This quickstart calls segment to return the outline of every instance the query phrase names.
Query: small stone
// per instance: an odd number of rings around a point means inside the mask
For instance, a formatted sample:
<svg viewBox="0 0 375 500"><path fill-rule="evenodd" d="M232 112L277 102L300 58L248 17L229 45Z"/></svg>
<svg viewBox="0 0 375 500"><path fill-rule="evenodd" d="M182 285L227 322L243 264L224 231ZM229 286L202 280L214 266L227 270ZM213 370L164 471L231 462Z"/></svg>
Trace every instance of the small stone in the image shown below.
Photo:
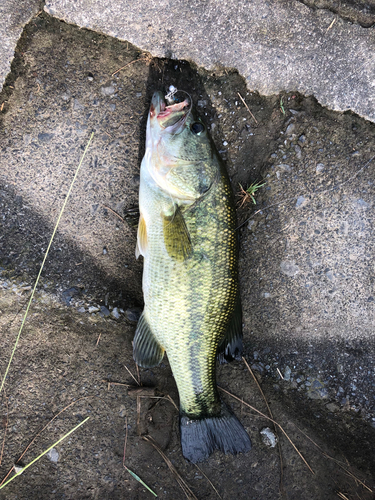
<svg viewBox="0 0 375 500"><path fill-rule="evenodd" d="M83 313L87 312L86 311L84 307L80 307L78 310L78 312Z"/></svg>
<svg viewBox="0 0 375 500"><path fill-rule="evenodd" d="M62 295L65 302L67 306L69 306L72 298L79 295L81 292L81 290L77 287L72 287L62 292Z"/></svg>
<svg viewBox="0 0 375 500"><path fill-rule="evenodd" d="M101 306L100 308L100 312L106 317L107 317L111 314L110 313L109 309L105 306Z"/></svg>
<svg viewBox="0 0 375 500"><path fill-rule="evenodd" d="M318 163L316 167L316 173L319 173L324 171L325 167L323 163Z"/></svg>
<svg viewBox="0 0 375 500"><path fill-rule="evenodd" d="M277 442L277 437L273 431L268 427L264 427L260 432L261 437L264 444L269 447L273 448L276 446Z"/></svg>
<svg viewBox="0 0 375 500"><path fill-rule="evenodd" d="M205 100L198 100L197 104L199 108L200 107L204 107L207 106L207 101Z"/></svg>
<svg viewBox="0 0 375 500"><path fill-rule="evenodd" d="M109 96L115 93L116 91L115 87L112 85L109 86L100 88L102 89L101 90L102 95L107 96Z"/></svg>
<svg viewBox="0 0 375 500"><path fill-rule="evenodd" d="M253 232L254 232L258 224L258 221L252 220L250 220L247 226L250 231Z"/></svg>
<svg viewBox="0 0 375 500"><path fill-rule="evenodd" d="M284 371L284 380L288 381L290 380L291 372L291 368L288 366L287 365Z"/></svg>
<svg viewBox="0 0 375 500"><path fill-rule="evenodd" d="M106 247L104 247L103 250L103 255L106 255L108 252Z"/></svg>
<svg viewBox="0 0 375 500"><path fill-rule="evenodd" d="M227 141L223 141L223 146L227 146L228 144L228 142Z"/></svg>
<svg viewBox="0 0 375 500"><path fill-rule="evenodd" d="M74 101L73 109L76 110L80 110L84 109L84 106L80 103L78 99L75 98Z"/></svg>
<svg viewBox="0 0 375 500"><path fill-rule="evenodd" d="M119 319L120 318L120 314L117 307L114 307L111 313L111 317L112 315L115 319Z"/></svg>
<svg viewBox="0 0 375 500"><path fill-rule="evenodd" d="M95 313L99 311L100 309L99 307L95 306L90 306L88 310L89 313Z"/></svg>
<svg viewBox="0 0 375 500"><path fill-rule="evenodd" d="M296 276L299 272L300 271L298 266L296 265L295 261L282 261L280 265L280 269L282 273L290 277L292 277Z"/></svg>
<svg viewBox="0 0 375 500"><path fill-rule="evenodd" d="M297 200L296 205L295 204L296 208L297 208L303 205L306 201L306 200L303 196L299 196Z"/></svg>
<svg viewBox="0 0 375 500"><path fill-rule="evenodd" d="M41 142L47 142L51 141L54 136L54 134L52 133L39 133L38 136L38 140Z"/></svg>
<svg viewBox="0 0 375 500"><path fill-rule="evenodd" d="M285 133L287 134L285 135L292 135L295 129L295 124L294 123L290 124L287 128Z"/></svg>
<svg viewBox="0 0 375 500"><path fill-rule="evenodd" d="M59 454L57 450L54 448L52 448L46 455L52 463L57 463L59 458Z"/></svg>
<svg viewBox="0 0 375 500"><path fill-rule="evenodd" d="M139 319L142 313L142 311L140 308L136 307L132 308L130 308L126 309L125 314L128 320L134 322L138 322Z"/></svg>
<svg viewBox="0 0 375 500"><path fill-rule="evenodd" d="M302 144L306 142L306 138L305 135L301 135L299 138L299 142Z"/></svg>

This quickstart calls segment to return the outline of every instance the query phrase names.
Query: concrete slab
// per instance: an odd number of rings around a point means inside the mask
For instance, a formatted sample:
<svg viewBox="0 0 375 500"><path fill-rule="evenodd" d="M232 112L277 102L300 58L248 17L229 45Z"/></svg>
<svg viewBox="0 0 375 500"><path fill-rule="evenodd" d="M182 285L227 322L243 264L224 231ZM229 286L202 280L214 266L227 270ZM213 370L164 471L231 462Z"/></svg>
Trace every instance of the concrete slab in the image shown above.
<svg viewBox="0 0 375 500"><path fill-rule="evenodd" d="M265 95L275 94L281 91L298 91L305 95L314 95L321 104L331 109L341 111L351 110L369 120L375 121L375 32L343 20L329 11L311 9L297 1L230 1L218 2L214 0L188 2L184 0L135 2L131 1L99 0L71 2L67 0L48 0L44 8L46 12L67 22L128 41L158 57L168 57L191 60L198 65L210 69L221 66L237 69L246 80L249 89L256 90Z"/></svg>
<svg viewBox="0 0 375 500"><path fill-rule="evenodd" d="M25 26L42 8L40 0L23 0L15 2L14 0L2 0L0 7L0 37L1 41L0 56L0 89L1 89L6 77L10 71L11 63L13 59L15 47Z"/></svg>

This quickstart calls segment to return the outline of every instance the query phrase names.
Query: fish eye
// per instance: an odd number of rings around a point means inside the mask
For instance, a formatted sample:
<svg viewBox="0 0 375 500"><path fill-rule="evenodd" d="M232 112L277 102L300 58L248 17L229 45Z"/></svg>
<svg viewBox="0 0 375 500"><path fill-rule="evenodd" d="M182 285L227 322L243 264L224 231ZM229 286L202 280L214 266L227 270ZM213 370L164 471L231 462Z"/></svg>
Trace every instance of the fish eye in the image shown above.
<svg viewBox="0 0 375 500"><path fill-rule="evenodd" d="M201 134L205 129L204 125L203 124L199 122L196 122L192 124L191 127L192 132L197 135Z"/></svg>

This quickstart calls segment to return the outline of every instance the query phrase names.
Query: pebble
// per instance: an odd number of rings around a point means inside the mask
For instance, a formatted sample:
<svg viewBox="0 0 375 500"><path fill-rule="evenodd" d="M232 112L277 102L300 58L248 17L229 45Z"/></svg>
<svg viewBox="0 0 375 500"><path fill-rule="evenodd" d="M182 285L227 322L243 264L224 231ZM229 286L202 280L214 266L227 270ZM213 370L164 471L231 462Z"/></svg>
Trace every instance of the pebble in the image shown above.
<svg viewBox="0 0 375 500"><path fill-rule="evenodd" d="M100 312L106 317L107 317L111 314L110 313L109 309L105 306L101 306L100 308Z"/></svg>
<svg viewBox="0 0 375 500"><path fill-rule="evenodd" d="M136 307L132 308L130 308L126 309L125 314L128 320L134 322L138 322L139 319L142 313L142 311L140 308Z"/></svg>
<svg viewBox="0 0 375 500"><path fill-rule="evenodd" d="M297 266L294 260L292 261L282 261L280 265L280 269L282 273L290 277L293 277L298 274L300 270L298 266L298 264Z"/></svg>
<svg viewBox="0 0 375 500"><path fill-rule="evenodd" d="M267 446L273 448L276 446L277 442L277 437L273 431L268 427L264 427L260 432L261 438L262 438L262 442Z"/></svg>
<svg viewBox="0 0 375 500"><path fill-rule="evenodd" d="M101 90L102 95L107 96L114 94L116 90L114 86L112 85L109 86L100 88L102 89Z"/></svg>
<svg viewBox="0 0 375 500"><path fill-rule="evenodd" d="M54 448L52 448L46 455L49 460L54 463L57 463L59 458L59 454L57 450Z"/></svg>
<svg viewBox="0 0 375 500"><path fill-rule="evenodd" d="M316 173L319 173L324 171L325 167L323 163L319 163L318 165L317 163L316 169Z"/></svg>
<svg viewBox="0 0 375 500"><path fill-rule="evenodd" d="M88 310L89 313L95 313L99 311L100 309L99 307L95 306L90 306Z"/></svg>
<svg viewBox="0 0 375 500"><path fill-rule="evenodd" d="M119 319L120 318L120 314L117 307L114 307L111 313L111 314L115 319Z"/></svg>
<svg viewBox="0 0 375 500"><path fill-rule="evenodd" d="M297 200L296 205L295 204L296 208L297 208L301 206L305 203L306 199L302 196L299 196Z"/></svg>
<svg viewBox="0 0 375 500"><path fill-rule="evenodd" d="M291 372L291 368L288 366L287 365L284 371L284 380L288 381L290 380Z"/></svg>

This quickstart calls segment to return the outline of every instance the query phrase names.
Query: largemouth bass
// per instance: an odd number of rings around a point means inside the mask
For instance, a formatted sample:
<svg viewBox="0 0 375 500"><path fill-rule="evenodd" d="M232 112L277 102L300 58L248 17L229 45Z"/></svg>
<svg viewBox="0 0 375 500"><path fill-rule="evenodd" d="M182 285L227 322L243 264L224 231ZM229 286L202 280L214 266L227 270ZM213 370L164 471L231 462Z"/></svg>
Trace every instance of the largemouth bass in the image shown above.
<svg viewBox="0 0 375 500"><path fill-rule="evenodd" d="M167 106L162 92L155 92L152 98L147 125L145 155L141 165L139 203L140 210L136 254L144 256L143 287L145 307L136 329L133 345L134 359L142 368L159 365L166 351L178 389L180 401L180 430L183 456L194 463L205 460L216 447L226 453L247 452L251 447L250 438L230 409L220 400L216 384L215 373L217 357L222 362L240 357L242 350L242 322L238 280L237 237L235 230L236 219L232 192L226 170L203 124L196 114L189 97Z"/></svg>

